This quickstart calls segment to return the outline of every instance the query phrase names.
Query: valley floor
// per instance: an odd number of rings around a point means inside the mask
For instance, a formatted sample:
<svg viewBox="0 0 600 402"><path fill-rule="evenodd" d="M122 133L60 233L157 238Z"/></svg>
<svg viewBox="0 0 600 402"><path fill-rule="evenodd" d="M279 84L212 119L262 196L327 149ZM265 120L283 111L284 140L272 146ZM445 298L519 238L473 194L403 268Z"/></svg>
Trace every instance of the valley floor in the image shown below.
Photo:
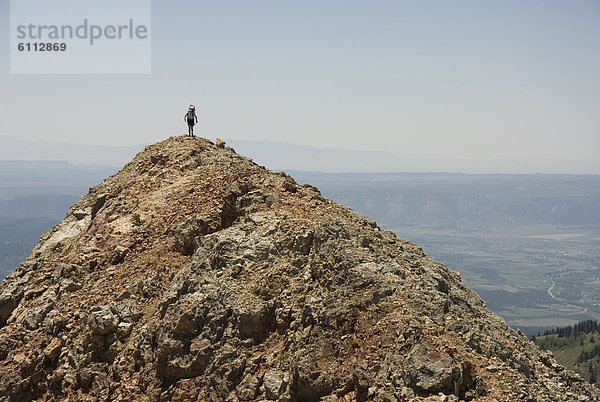
<svg viewBox="0 0 600 402"><path fill-rule="evenodd" d="M585 319L600 319L600 230L591 228L558 227L547 225L540 225L486 233L462 233L450 231L429 230L415 227L389 228L421 246L430 257L445 263L449 268L460 272L466 284L474 290L487 302L490 309L503 317L509 325L530 332L539 328L572 325Z"/></svg>

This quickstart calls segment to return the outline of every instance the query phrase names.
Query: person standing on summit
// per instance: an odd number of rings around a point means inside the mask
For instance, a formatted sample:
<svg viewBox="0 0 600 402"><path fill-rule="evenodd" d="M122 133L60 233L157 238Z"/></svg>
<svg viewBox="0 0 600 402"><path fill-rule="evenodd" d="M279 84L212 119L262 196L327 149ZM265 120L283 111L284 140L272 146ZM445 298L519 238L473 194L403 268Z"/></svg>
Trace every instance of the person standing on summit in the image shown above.
<svg viewBox="0 0 600 402"><path fill-rule="evenodd" d="M193 134L194 126L198 121L195 110L195 106L194 105L190 105L188 110L186 114L184 116L184 121L187 120L188 128L188 136L194 137L194 132Z"/></svg>

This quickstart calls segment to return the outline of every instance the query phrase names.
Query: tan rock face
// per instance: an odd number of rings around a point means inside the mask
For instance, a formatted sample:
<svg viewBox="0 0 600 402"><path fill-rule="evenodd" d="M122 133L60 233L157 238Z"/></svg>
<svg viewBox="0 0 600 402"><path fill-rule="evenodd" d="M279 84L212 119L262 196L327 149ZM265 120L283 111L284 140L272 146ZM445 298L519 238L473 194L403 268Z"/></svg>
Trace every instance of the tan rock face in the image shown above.
<svg viewBox="0 0 600 402"><path fill-rule="evenodd" d="M66 219L45 235L25 262L0 285L0 400L64 399L81 400L456 400L600 400L598 391L561 366L485 308L481 299L461 282L459 275L425 256L420 248L378 228L375 222L322 197L314 187L297 185L287 174L270 172L224 146L219 147L204 139L178 136L148 147L118 173L94 188L69 210Z"/></svg>

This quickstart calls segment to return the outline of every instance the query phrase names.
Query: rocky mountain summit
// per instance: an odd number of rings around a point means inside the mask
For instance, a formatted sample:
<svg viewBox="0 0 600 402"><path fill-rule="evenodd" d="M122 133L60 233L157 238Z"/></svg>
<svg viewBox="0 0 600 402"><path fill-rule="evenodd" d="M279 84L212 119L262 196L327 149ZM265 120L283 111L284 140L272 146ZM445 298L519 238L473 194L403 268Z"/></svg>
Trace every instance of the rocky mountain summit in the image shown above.
<svg viewBox="0 0 600 402"><path fill-rule="evenodd" d="M273 173L230 149L199 138L175 137L147 147L118 173L94 188L70 209L65 219L43 237L26 261L0 284L0 401L42 400L303 401L369 400L380 401L428 400L433 401L583 401L600 400L600 392L573 373L558 365L550 353L541 351L522 334L511 329L462 283L459 274L428 258L419 247L381 229L373 221L322 197L315 187L299 185L285 173Z"/></svg>

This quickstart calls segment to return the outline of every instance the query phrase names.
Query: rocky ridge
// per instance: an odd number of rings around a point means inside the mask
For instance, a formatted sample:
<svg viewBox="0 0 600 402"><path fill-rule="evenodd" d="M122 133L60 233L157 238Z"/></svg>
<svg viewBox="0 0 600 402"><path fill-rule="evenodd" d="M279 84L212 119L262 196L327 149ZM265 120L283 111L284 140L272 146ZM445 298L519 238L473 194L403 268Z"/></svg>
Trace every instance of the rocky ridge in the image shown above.
<svg viewBox="0 0 600 402"><path fill-rule="evenodd" d="M0 284L0 401L43 400L273 400L480 401L600 401L600 392L557 363L549 352L543 352L485 307L485 303L462 283L459 274L428 258L419 247L379 228L375 222L322 197L315 187L298 185L288 175L269 171L226 147L218 147L206 139L174 137L146 148L119 172L94 188L70 209L65 219L41 239L26 261Z"/></svg>

